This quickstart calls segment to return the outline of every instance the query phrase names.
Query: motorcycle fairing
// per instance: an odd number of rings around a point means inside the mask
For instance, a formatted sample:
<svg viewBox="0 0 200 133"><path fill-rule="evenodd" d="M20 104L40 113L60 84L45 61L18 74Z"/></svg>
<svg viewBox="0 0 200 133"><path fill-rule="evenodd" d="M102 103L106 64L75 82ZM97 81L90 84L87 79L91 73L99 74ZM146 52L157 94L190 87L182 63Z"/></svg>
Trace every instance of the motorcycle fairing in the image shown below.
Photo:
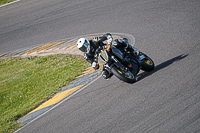
<svg viewBox="0 0 200 133"><path fill-rule="evenodd" d="M108 55L106 50L102 50L100 54L99 55L98 59L98 63L102 64L106 64L109 59Z"/></svg>

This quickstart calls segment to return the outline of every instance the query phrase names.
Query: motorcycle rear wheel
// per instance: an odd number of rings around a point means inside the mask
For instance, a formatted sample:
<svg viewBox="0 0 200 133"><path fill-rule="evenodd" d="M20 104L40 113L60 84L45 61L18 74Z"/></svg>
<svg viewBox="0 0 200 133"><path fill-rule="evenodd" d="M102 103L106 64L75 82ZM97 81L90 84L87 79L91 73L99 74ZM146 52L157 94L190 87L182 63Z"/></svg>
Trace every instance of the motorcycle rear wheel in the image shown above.
<svg viewBox="0 0 200 133"><path fill-rule="evenodd" d="M122 70L118 67L117 66L113 66L113 69L112 67L111 71L115 76L123 81L128 83L132 83L136 82L136 76L129 71L126 72Z"/></svg>

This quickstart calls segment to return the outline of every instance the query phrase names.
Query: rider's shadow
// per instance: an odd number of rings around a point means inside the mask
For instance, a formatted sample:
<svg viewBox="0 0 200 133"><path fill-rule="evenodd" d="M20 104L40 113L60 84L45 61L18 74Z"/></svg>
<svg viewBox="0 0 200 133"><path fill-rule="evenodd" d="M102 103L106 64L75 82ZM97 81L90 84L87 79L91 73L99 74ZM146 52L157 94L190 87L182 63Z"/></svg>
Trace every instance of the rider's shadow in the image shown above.
<svg viewBox="0 0 200 133"><path fill-rule="evenodd" d="M188 54L186 55L180 55L171 59L160 64L156 66L155 67L153 71L149 72L143 72L138 75L137 76L137 82L147 77L160 70L166 67L167 67L176 61L182 60L183 59L188 56Z"/></svg>

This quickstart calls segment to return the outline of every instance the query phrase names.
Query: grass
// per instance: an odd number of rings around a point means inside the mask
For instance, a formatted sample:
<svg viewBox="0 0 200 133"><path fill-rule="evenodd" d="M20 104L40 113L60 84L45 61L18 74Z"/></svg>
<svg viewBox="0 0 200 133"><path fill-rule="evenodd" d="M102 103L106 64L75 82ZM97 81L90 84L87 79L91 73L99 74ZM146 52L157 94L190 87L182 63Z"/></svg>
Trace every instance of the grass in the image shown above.
<svg viewBox="0 0 200 133"><path fill-rule="evenodd" d="M79 75L88 67L88 63L81 57L75 57L64 55L51 55L53 56L38 57L24 58L26 59L16 58L0 59L0 119L0 132L12 132L16 130L20 126L16 122L16 120L23 116L51 97L57 92L61 90L61 88L67 85Z"/></svg>
<svg viewBox="0 0 200 133"><path fill-rule="evenodd" d="M15 1L16 0L0 0L0 5L1 5Z"/></svg>

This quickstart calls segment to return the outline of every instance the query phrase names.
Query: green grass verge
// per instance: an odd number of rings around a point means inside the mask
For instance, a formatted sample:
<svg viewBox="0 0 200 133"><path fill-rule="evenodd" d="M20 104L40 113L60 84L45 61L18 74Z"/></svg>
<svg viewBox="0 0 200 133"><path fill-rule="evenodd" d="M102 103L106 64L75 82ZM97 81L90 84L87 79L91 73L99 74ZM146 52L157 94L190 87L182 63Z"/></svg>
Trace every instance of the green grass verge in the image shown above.
<svg viewBox="0 0 200 133"><path fill-rule="evenodd" d="M0 5L1 5L15 1L16 0L0 0Z"/></svg>
<svg viewBox="0 0 200 133"><path fill-rule="evenodd" d="M23 116L51 97L57 92L61 90L61 88L67 85L84 71L88 67L88 63L81 57L76 57L64 55L54 55L52 56L38 57L24 58L26 59L16 58L0 59L0 119L0 132L12 132L16 130L20 126L16 122L16 120Z"/></svg>

